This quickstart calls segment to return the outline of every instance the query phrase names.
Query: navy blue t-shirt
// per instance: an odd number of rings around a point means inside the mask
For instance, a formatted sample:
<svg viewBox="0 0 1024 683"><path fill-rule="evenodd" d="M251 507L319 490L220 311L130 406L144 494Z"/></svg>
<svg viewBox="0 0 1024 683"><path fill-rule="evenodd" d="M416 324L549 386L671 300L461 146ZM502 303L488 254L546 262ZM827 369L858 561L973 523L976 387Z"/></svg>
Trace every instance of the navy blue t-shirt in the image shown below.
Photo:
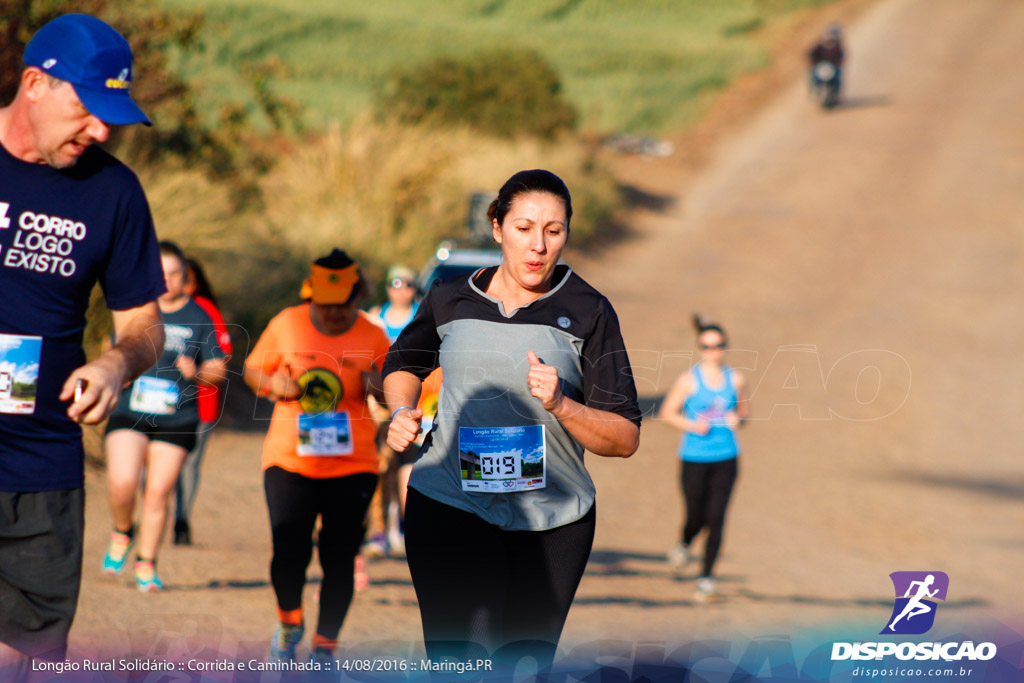
<svg viewBox="0 0 1024 683"><path fill-rule="evenodd" d="M113 414L132 418L157 427L187 427L194 430L199 421L198 402L198 387L195 381L186 380L176 365L179 356L186 356L196 364L197 368L207 361L226 357L220 346L216 327L210 315L194 300L190 299L181 309L168 313L160 312L165 332L165 345L157 364L149 368L136 380L124 388Z"/></svg>
<svg viewBox="0 0 1024 683"><path fill-rule="evenodd" d="M83 485L83 453L80 427L66 416L68 403L57 400L63 385L72 371L85 363L82 340L90 294L95 282L102 286L108 308L123 311L155 300L166 289L150 210L139 181L131 170L99 148L88 148L73 168L61 170L16 159L0 144L0 491L33 491L75 488Z"/></svg>

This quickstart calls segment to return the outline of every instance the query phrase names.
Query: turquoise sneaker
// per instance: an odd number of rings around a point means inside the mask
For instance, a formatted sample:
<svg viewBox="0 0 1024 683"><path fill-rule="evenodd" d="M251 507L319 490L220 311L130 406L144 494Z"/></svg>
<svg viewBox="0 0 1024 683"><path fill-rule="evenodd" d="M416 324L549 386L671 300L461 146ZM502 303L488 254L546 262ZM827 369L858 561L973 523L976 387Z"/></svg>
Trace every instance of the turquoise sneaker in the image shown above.
<svg viewBox="0 0 1024 683"><path fill-rule="evenodd" d="M333 650L329 648L317 646L313 648L310 654L309 663L314 666L314 670L321 671L325 671L329 672L334 670L335 664L335 660Z"/></svg>
<svg viewBox="0 0 1024 683"><path fill-rule="evenodd" d="M141 562L137 561L135 565L135 574L137 589L141 592L156 592L163 591L165 588L158 576L153 562Z"/></svg>
<svg viewBox="0 0 1024 683"><path fill-rule="evenodd" d="M106 575L116 575L122 573L126 565L129 552L133 544L132 537L126 533L119 532L115 530L112 534L110 542L106 553L103 559L102 570Z"/></svg>
<svg viewBox="0 0 1024 683"><path fill-rule="evenodd" d="M289 663L296 661L296 648L304 634L304 625L291 625L279 623L271 640L268 661L276 663Z"/></svg>

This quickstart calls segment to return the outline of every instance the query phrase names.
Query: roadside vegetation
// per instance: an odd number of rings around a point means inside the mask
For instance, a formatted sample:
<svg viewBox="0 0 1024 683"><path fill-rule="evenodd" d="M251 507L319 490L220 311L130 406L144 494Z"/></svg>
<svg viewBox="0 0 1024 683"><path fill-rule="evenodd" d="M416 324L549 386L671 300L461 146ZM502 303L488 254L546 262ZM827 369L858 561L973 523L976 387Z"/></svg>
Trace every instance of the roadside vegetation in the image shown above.
<svg viewBox="0 0 1024 683"><path fill-rule="evenodd" d="M578 247L599 244L614 231L625 200L598 152L600 138L620 132L654 136L686 128L706 107L713 96L739 74L767 65L764 32L793 12L828 0L519 0L454 0L444 3L401 0L370 4L327 0L171 0L0 0L0 95L10 100L24 43L43 22L67 10L97 14L118 27L134 45L138 78L132 91L157 125L122 131L115 150L137 170L149 194L160 237L175 240L205 263L229 318L250 330L260 330L272 313L295 299L308 259L336 245L350 250L378 282L391 261L422 265L439 240L463 233L470 192L495 190L513 171L544 166L562 174L574 193L573 243Z"/></svg>

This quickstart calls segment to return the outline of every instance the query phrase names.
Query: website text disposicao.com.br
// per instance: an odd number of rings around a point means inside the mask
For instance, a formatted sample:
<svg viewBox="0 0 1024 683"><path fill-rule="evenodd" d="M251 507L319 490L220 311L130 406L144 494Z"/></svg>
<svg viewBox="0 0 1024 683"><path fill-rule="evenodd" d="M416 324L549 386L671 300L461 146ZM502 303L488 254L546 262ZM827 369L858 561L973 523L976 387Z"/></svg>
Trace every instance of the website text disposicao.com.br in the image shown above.
<svg viewBox="0 0 1024 683"><path fill-rule="evenodd" d="M851 672L852 677L867 679L882 678L893 678L901 680L911 677L930 678L938 678L947 680L959 677L967 678L971 676L975 668L962 666L942 667L932 667L920 668L896 666L886 667L872 667L863 666L854 668Z"/></svg>

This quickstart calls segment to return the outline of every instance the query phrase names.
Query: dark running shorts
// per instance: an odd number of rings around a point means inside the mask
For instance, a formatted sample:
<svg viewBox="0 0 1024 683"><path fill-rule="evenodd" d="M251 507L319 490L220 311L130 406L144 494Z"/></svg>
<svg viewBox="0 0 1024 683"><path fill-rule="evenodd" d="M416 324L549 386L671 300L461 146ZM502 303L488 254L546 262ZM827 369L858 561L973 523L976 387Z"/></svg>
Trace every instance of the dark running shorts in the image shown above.
<svg viewBox="0 0 1024 683"><path fill-rule="evenodd" d="M114 415L109 418L106 429L108 435L114 430L127 429L144 434L151 440L161 441L182 447L189 453L193 450L197 441L197 431L200 423L195 423L172 427L165 427L155 426L147 422L146 418L138 418L121 415Z"/></svg>
<svg viewBox="0 0 1024 683"><path fill-rule="evenodd" d="M65 657L68 633L75 613L81 577L84 507L84 489L77 489L34 492L18 492L0 491L0 641L26 654L42 659L59 660Z"/></svg>

